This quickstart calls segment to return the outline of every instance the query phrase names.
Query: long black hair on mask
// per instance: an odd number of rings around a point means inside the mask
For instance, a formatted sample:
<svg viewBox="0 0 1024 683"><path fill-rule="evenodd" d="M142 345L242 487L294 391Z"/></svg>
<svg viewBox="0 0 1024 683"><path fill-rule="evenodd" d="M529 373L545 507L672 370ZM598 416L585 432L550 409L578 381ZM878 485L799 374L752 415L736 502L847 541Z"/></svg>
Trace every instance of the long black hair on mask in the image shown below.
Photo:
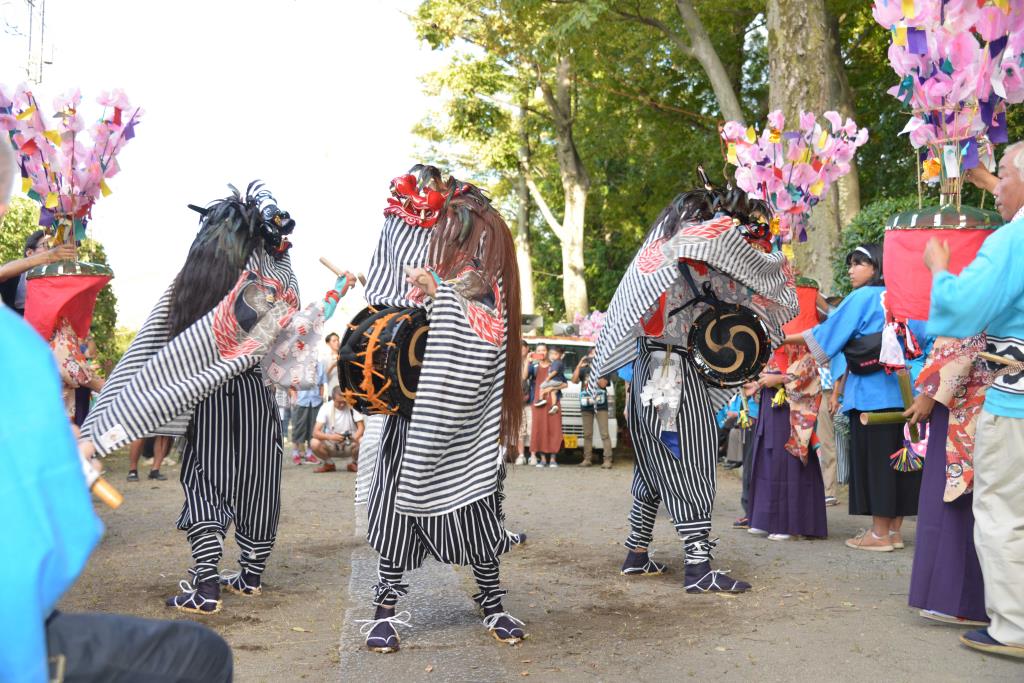
<svg viewBox="0 0 1024 683"><path fill-rule="evenodd" d="M271 197L257 180L248 185L244 198L235 187L228 185L233 193L226 198L214 201L205 208L190 207L202 214L199 231L191 246L184 265L174 280L169 316L169 339L175 337L215 307L237 282L251 254L262 243L260 204Z"/></svg>
<svg viewBox="0 0 1024 683"><path fill-rule="evenodd" d="M658 230L658 237L672 238L684 225L712 220L717 213L722 213L738 220L743 225L769 220L772 211L766 201L750 198L745 191L734 187L723 188L707 186L703 188L690 190L677 195L672 201L659 215L648 232L648 237L653 231Z"/></svg>
<svg viewBox="0 0 1024 683"><path fill-rule="evenodd" d="M883 249L882 245L875 243L865 243L858 246L848 253L845 260L848 268L851 264L869 264L873 266L875 270L875 277L863 286L885 286L883 270Z"/></svg>

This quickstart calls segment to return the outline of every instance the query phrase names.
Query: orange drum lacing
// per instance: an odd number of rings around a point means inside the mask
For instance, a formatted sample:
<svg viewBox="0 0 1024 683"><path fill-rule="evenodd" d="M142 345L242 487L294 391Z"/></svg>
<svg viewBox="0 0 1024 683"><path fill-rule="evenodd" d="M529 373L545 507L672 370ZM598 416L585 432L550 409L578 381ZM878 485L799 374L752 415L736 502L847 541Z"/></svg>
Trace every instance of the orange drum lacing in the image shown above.
<svg viewBox="0 0 1024 683"><path fill-rule="evenodd" d="M392 406L382 399L382 395L390 387L392 380L386 377L375 369L373 361L380 346L380 336L389 321L396 313L382 317L374 322L372 326L364 332L367 342L365 352L359 353L363 358L363 364L356 364L363 369L363 378L359 386L363 390L362 398L367 401L369 410L376 413L392 414L397 411L397 406ZM374 377L385 381L379 389L375 386Z"/></svg>
<svg viewBox="0 0 1024 683"><path fill-rule="evenodd" d="M371 326L362 333L366 341L365 350L357 353L363 362L351 362L362 370L362 378L359 384L359 393L345 388L343 395L347 401L354 402L356 398L366 403L367 412L375 414L398 414L399 405L393 405L385 399L388 391L394 383L394 378L388 377L377 370L375 361L377 354L382 353L384 348L393 349L398 345L392 341L382 341L381 336L392 322L411 321L413 317L407 313L392 313L375 320ZM356 326L350 325L350 329L356 330Z"/></svg>

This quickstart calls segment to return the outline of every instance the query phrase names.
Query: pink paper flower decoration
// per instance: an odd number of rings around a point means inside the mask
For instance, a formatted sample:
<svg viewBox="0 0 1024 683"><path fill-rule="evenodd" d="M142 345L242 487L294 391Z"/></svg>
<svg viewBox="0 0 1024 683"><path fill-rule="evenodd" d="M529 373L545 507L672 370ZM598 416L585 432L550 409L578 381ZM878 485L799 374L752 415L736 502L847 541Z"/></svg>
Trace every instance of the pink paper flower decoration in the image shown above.
<svg viewBox="0 0 1024 683"><path fill-rule="evenodd" d="M48 228L57 224L57 216L67 216L72 219L76 235L66 235L65 239L80 239L91 213L92 206L98 198L112 192L105 182L120 170L116 157L126 143L132 139L143 112L140 108L132 108L126 94L119 90L102 93L98 100L104 107L102 115L90 128L91 145L81 135L87 126L80 114L81 93L76 89L54 98L54 125L47 125L37 100L31 91L22 84L10 95L0 85L0 130L4 130L17 153L25 191L42 205L40 225Z"/></svg>
<svg viewBox="0 0 1024 683"><path fill-rule="evenodd" d="M963 170L978 164L991 150L990 142L1006 142L1006 104L1024 102L1024 87L1021 70L1024 65L1024 3L1014 0L914 0L910 3L900 0L875 0L872 11L876 21L892 33L892 42L888 51L889 62L901 82L887 91L912 108L912 124L905 128L913 148L921 150L921 160L938 159L942 174L932 174L925 180L932 182L961 176Z"/></svg>
<svg viewBox="0 0 1024 683"><path fill-rule="evenodd" d="M795 237L801 241L806 240L806 224L809 213L833 183L848 172L856 149L868 140L868 130L860 128L848 117L845 121L836 111L823 113L824 127L813 113L800 112L798 130L785 131L785 119L780 110L768 114L768 124L758 136L754 130L736 122L727 122L722 128L722 137L727 146L727 160L737 166L734 182L751 196L767 200L778 220L779 237L782 242L790 242Z"/></svg>

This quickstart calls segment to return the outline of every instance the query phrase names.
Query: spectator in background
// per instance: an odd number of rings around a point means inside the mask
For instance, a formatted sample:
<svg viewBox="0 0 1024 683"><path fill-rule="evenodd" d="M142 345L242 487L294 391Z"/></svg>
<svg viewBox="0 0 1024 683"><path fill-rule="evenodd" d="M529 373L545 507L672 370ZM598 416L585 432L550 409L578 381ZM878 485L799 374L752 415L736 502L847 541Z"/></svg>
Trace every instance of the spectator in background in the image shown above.
<svg viewBox="0 0 1024 683"><path fill-rule="evenodd" d="M565 367L562 359L563 355L562 348L553 347L547 352L551 362L547 378L540 386L540 394L534 405L540 408L550 404L549 413L554 414L560 412L560 390L566 386L565 377Z"/></svg>
<svg viewBox="0 0 1024 683"><path fill-rule="evenodd" d="M518 442L518 456L515 461L516 465L526 465L530 438L532 409L531 408L531 383L528 373L532 361L528 343L523 339L521 352L522 362L522 375L523 411ZM535 464L535 458L530 455L531 464Z"/></svg>
<svg viewBox="0 0 1024 683"><path fill-rule="evenodd" d="M756 397L757 392L754 383L748 383L741 388L726 405L722 407L716 415L716 422L720 431L725 431L726 435L725 462L724 468L729 470L739 468L743 465L746 448L750 440L751 430L757 418L759 406Z"/></svg>
<svg viewBox="0 0 1024 683"><path fill-rule="evenodd" d="M165 436L152 437L153 445L153 460L151 469L148 476L148 480L164 481L168 478L160 472L160 468L172 444L172 437ZM127 481L136 483L139 479L137 470L140 457L148 439L137 439L130 445L129 460L129 470L127 476Z"/></svg>
<svg viewBox="0 0 1024 683"><path fill-rule="evenodd" d="M818 456L821 465L826 497L825 502L826 506L834 506L838 504L837 493L838 443L844 436L837 433L835 426L835 416L839 412L841 393L841 379L846 371L846 358L841 352L831 357L828 364L819 368L821 378L822 396L816 431L820 446ZM819 309L819 317L826 319L838 306L842 301L842 297L830 297L824 300L824 310Z"/></svg>
<svg viewBox="0 0 1024 683"><path fill-rule="evenodd" d="M31 268L64 260L76 260L75 249L72 245L62 245L52 248L48 248L43 230L36 230L26 237L23 254L23 258L8 262L0 266L0 299L19 315L24 316L26 292L26 274ZM7 205L3 204L4 213Z"/></svg>
<svg viewBox="0 0 1024 683"><path fill-rule="evenodd" d="M322 362L317 361L317 386L300 391L290 390L295 397L292 409L292 460L295 465L301 465L304 459L307 463L315 464L319 462L312 449L313 430L320 407L323 403L324 387L327 380Z"/></svg>
<svg viewBox="0 0 1024 683"><path fill-rule="evenodd" d="M751 382L742 386L736 396L721 410L716 418L720 424L731 424L729 436L727 469L735 469L729 465L737 460L742 468L741 485L741 507L744 514L733 523L733 529L749 529L749 505L754 438L753 437L760 411L758 398L759 386L757 382ZM743 403L741 396L746 398L746 415L742 415ZM741 422L747 425L741 427Z"/></svg>
<svg viewBox="0 0 1024 683"><path fill-rule="evenodd" d="M553 370L555 360L561 356L555 349L548 350L545 344L537 345L537 354L544 353L542 357L530 365L528 376L531 381L531 397L534 401L532 407L530 444L533 456L536 460L536 467L544 467L550 462L550 467L558 467L556 457L562 446L562 435L561 415L556 412L551 412L547 406L535 400L541 388L548 379L556 377ZM561 383L557 385L557 391L566 386L563 376Z"/></svg>
<svg viewBox="0 0 1024 683"><path fill-rule="evenodd" d="M87 417L91 404L94 388L90 386L80 386L75 389L75 412L73 420L75 425L81 427ZM100 377L100 367L97 360L98 352L95 342L90 333L80 346L80 350L97 378Z"/></svg>
<svg viewBox="0 0 1024 683"><path fill-rule="evenodd" d="M343 456L347 450L352 458L347 465L348 472L356 472L359 447L364 431L363 416L355 410L345 399L341 387L335 387L331 394L331 400L324 403L317 415L311 443L313 451L322 462L321 466L313 470L317 474L337 471L333 460L334 456Z"/></svg>
<svg viewBox="0 0 1024 683"><path fill-rule="evenodd" d="M328 348L328 352L325 371L327 380L326 385L326 397L332 397L334 388L340 386L340 381L338 367L340 356L340 347L341 341L339 335L333 332L326 335L325 342Z"/></svg>
<svg viewBox="0 0 1024 683"><path fill-rule="evenodd" d="M606 375L597 379L597 390L590 390L587 386L591 370L591 361L597 350L592 347L589 352L577 365L572 377L572 382L581 384L580 397L580 407L583 431L583 459L579 466L590 467L593 463L593 447L594 423L597 423L602 442L602 467L609 470L612 466L613 453L609 434L608 389L614 376Z"/></svg>

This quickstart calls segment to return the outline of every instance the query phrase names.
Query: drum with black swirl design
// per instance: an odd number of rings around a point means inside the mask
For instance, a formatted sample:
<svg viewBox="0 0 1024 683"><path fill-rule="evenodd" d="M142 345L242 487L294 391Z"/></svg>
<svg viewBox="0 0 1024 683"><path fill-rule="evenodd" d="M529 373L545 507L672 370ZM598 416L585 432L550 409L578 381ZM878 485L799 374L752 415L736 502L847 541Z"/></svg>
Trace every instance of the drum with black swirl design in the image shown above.
<svg viewBox="0 0 1024 683"><path fill-rule="evenodd" d="M720 303L705 310L692 324L688 337L689 356L705 382L716 387L735 387L757 378L770 357L771 345L767 327L761 318L750 308L737 304Z"/></svg>

